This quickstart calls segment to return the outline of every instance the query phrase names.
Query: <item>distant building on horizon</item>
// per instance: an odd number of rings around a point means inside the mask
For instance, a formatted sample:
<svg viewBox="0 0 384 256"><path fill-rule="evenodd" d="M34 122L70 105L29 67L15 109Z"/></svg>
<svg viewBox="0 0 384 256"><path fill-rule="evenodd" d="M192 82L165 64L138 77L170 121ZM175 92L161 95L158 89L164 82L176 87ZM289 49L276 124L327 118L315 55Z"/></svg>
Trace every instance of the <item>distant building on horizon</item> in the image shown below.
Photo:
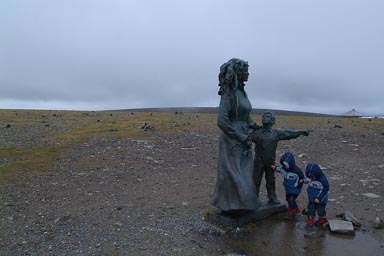
<svg viewBox="0 0 384 256"><path fill-rule="evenodd" d="M363 115L362 113L358 112L354 109L351 109L353 110L347 112L341 115L344 117L362 117Z"/></svg>

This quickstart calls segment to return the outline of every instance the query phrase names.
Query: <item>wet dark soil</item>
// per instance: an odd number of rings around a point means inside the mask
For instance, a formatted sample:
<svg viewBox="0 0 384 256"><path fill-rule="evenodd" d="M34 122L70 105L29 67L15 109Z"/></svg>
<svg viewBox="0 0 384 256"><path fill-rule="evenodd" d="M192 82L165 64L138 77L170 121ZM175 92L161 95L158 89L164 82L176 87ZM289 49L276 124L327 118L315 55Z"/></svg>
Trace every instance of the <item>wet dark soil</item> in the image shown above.
<svg viewBox="0 0 384 256"><path fill-rule="evenodd" d="M306 216L300 215L297 220L288 221L284 219L284 213L232 230L225 230L212 226L203 219L206 213L213 210L210 201L216 179L216 174L219 131L213 122L202 124L197 117L188 123L182 120L190 117L186 114L176 118L186 125L171 131L156 129L141 131L141 136L91 136L87 141L70 144L60 148L60 155L49 173L35 176L20 176L17 181L0 184L0 255L384 255L384 229L374 229L375 218L384 219L384 190L382 184L384 165L384 120L344 119L333 117L280 117L277 127L284 127L313 130L309 136L279 143L277 155L289 150L297 156L297 164L303 168L307 162L317 162L322 166L329 179L331 188L327 214L329 219L337 219L336 214L350 210L362 224L354 236L331 233L327 228L320 228L318 237L308 238L304 237L307 231L302 227ZM2 128L1 139L3 145L30 143L40 143L41 134L41 130L30 125L26 126L12 124L12 128ZM58 119L46 132L45 137L72 128ZM300 195L298 200L301 209L305 207L306 197L305 192ZM284 191L282 185L277 187L279 196L284 200ZM156 114L147 116L149 125ZM282 177L277 174L277 184L282 184Z"/></svg>

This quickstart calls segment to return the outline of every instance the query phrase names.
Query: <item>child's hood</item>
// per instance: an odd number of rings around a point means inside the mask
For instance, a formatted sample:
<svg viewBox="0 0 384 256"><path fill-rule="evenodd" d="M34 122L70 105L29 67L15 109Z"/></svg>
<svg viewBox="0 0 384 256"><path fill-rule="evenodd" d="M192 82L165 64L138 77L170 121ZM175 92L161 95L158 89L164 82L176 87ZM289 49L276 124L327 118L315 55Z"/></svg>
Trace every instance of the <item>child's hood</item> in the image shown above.
<svg viewBox="0 0 384 256"><path fill-rule="evenodd" d="M320 178L323 174L322 170L318 164L314 163L308 163L306 167L306 176L309 177L315 177L316 179Z"/></svg>
<svg viewBox="0 0 384 256"><path fill-rule="evenodd" d="M280 160L280 164L285 166L288 167L288 170L291 171L295 170L296 166L295 161L293 154L289 152L285 152L281 158Z"/></svg>

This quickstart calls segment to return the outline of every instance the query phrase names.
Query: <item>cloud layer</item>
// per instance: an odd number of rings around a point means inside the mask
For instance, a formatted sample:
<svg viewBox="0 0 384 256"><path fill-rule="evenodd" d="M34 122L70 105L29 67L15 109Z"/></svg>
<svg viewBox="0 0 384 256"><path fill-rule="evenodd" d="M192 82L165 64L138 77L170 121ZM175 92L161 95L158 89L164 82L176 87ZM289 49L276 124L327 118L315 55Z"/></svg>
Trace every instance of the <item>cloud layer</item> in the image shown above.
<svg viewBox="0 0 384 256"><path fill-rule="evenodd" d="M250 77L247 86L247 92L254 108L271 108L339 114L354 108L366 114L382 114L384 110L383 95L384 67L384 19L381 13L384 2L372 0L364 3L356 0L324 1L311 2L302 0L279 1L205 1L201 0L189 1L164 0L130 1L73 0L61 1L38 0L32 1L15 0L0 2L0 30L2 37L0 41L0 108L86 109L91 110L149 107L216 106L219 101L217 93L217 77L220 65L233 57L245 59L250 63Z"/></svg>

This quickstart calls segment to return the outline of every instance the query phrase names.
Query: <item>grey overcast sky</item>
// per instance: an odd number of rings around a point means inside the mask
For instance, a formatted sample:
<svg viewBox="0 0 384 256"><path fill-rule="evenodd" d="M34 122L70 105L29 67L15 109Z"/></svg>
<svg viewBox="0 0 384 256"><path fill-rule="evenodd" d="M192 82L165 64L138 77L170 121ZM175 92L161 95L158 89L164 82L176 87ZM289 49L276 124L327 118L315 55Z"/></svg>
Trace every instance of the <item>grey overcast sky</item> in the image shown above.
<svg viewBox="0 0 384 256"><path fill-rule="evenodd" d="M281 109L320 113L341 114L354 108L365 114L384 114L384 0L161 0L1 0L0 5L0 109L39 109L98 110L155 107L194 107L217 106L219 102L217 79L220 65L234 57L249 61L250 75L246 90L254 108Z"/></svg>

